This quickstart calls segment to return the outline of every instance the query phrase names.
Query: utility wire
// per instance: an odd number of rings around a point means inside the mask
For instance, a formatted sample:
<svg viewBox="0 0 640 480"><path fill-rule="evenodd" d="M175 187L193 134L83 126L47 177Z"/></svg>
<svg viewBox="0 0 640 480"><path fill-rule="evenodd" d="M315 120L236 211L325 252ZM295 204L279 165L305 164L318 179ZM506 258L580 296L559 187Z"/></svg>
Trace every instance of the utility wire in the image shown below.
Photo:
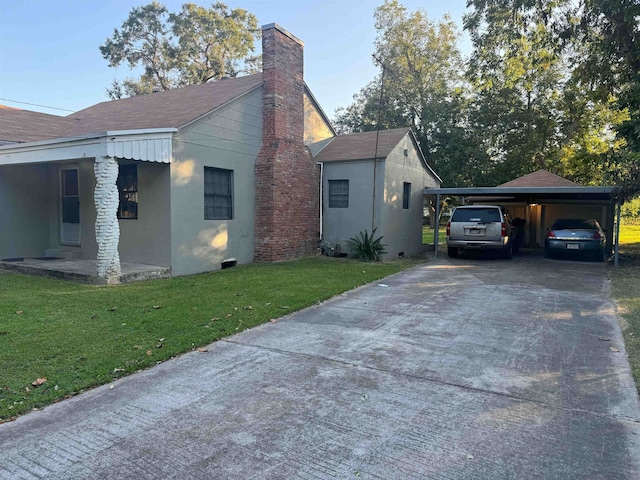
<svg viewBox="0 0 640 480"><path fill-rule="evenodd" d="M74 112L76 111L68 109L62 108L54 107L38 104L19 101L12 100L4 98L0 98L0 101L3 101L26 105L35 106L51 109L65 111L70 112Z"/></svg>

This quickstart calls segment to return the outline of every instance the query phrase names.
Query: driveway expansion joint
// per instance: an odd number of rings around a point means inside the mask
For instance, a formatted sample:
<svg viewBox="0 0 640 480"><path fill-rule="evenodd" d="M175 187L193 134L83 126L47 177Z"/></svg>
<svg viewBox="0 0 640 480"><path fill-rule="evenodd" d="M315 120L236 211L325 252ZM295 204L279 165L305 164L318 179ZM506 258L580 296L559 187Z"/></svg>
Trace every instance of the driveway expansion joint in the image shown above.
<svg viewBox="0 0 640 480"><path fill-rule="evenodd" d="M228 338L224 340L228 343L250 348L272 352L277 354L301 357L335 363L354 368L373 371L393 376L397 376L429 382L451 387L462 389L467 391L481 393L506 398L519 402L536 404L546 408L572 413L583 414L600 418L611 419L621 422L632 424L640 424L640 418L635 418L622 415L608 414L585 409L563 407L555 404L543 402L538 400L498 391L480 388L458 383L445 381L433 378L385 369L378 368L362 364L355 363L320 355L315 355L309 354L249 343L242 342Z"/></svg>

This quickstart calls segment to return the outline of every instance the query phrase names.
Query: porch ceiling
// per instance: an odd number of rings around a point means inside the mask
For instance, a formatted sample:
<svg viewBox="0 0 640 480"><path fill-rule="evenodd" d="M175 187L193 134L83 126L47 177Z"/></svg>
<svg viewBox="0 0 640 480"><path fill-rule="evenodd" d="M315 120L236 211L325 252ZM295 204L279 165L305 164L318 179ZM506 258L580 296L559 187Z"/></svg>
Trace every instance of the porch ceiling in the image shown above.
<svg viewBox="0 0 640 480"><path fill-rule="evenodd" d="M172 155L172 135L178 129L156 129L121 131L112 131L79 137L58 139L0 146L0 165L13 165L52 162L72 159L106 157L111 157L163 163L170 163Z"/></svg>

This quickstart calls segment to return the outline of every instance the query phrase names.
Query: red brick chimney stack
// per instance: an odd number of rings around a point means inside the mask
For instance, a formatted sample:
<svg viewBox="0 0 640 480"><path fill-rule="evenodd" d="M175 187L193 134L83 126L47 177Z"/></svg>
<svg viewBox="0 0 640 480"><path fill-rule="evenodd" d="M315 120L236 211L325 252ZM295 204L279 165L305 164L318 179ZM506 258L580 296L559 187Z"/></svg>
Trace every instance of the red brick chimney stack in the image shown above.
<svg viewBox="0 0 640 480"><path fill-rule="evenodd" d="M319 186L318 170L303 142L304 120L303 42L276 24L270 24L262 27L263 95L263 133L262 146L256 161L255 172L256 203L255 214L255 261L274 261L291 259L314 253L317 247L319 228L318 198Z"/></svg>

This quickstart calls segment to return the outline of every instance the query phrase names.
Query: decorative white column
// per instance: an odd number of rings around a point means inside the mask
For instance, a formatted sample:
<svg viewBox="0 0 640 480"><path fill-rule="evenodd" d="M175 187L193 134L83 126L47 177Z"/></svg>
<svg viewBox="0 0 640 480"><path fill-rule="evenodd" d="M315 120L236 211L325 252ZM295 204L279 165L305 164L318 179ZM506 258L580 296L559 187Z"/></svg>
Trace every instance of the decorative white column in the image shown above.
<svg viewBox="0 0 640 480"><path fill-rule="evenodd" d="M117 216L117 211L119 203L119 196L117 186L118 164L114 157L100 156L95 159L94 169L96 180L94 199L97 215L95 226L96 240L98 245L97 264L97 276L103 278L107 278L107 283L111 279L117 280L121 273L121 269L118 248L120 231Z"/></svg>

